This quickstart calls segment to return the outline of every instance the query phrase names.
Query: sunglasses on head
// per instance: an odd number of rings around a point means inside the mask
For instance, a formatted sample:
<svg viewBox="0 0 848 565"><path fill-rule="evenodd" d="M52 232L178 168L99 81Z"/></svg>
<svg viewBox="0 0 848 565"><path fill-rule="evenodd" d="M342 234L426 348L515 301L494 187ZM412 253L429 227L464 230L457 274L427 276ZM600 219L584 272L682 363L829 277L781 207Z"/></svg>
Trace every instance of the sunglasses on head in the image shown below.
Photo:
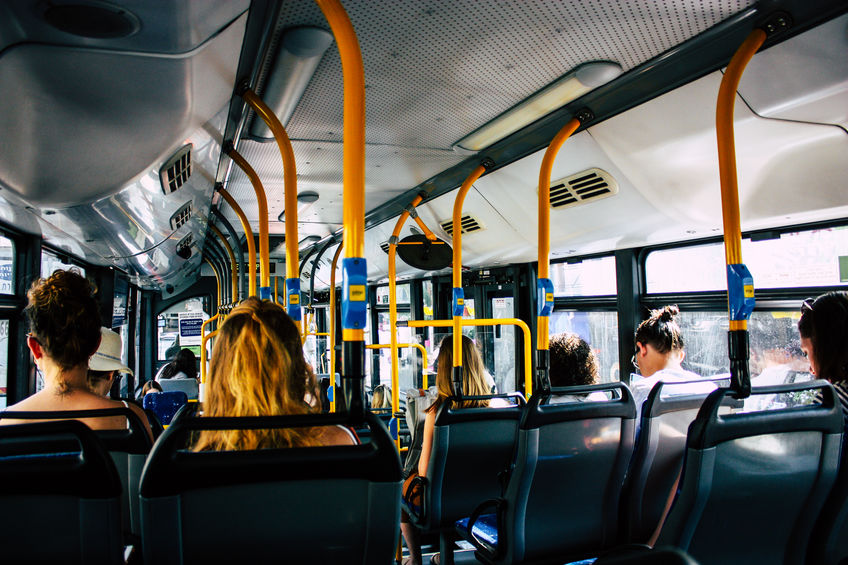
<svg viewBox="0 0 848 565"><path fill-rule="evenodd" d="M812 298L806 298L802 303L801 307L801 311L802 313L807 311L812 312L813 312L813 305L816 299Z"/></svg>

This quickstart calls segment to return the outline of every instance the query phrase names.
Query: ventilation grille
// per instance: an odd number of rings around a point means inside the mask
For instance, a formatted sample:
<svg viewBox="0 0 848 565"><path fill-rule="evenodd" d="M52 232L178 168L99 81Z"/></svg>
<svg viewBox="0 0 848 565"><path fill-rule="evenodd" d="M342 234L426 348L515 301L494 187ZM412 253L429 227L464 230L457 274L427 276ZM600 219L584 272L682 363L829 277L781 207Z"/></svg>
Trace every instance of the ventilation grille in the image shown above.
<svg viewBox="0 0 848 565"><path fill-rule="evenodd" d="M187 182L191 175L191 153L192 145L188 144L176 152L163 166L160 170L160 179L164 194L171 194L180 188Z"/></svg>
<svg viewBox="0 0 848 565"><path fill-rule="evenodd" d="M469 215L464 215L461 219L461 233L464 234L470 233L482 230L483 228L482 224L475 218ZM453 220L448 220L446 221L440 222L441 227L449 236L453 236Z"/></svg>
<svg viewBox="0 0 848 565"><path fill-rule="evenodd" d="M618 185L609 173L597 168L593 168L559 180L552 183L550 191L550 204L552 208L559 209L578 205L590 200L598 200L618 193Z"/></svg>
<svg viewBox="0 0 848 565"><path fill-rule="evenodd" d="M380 244L380 248L382 249L384 253L388 254L389 252L390 246L389 242L384 242Z"/></svg>
<svg viewBox="0 0 848 565"><path fill-rule="evenodd" d="M175 231L187 223L191 217L192 213L192 208L190 200L176 211L170 219L170 223L173 230Z"/></svg>

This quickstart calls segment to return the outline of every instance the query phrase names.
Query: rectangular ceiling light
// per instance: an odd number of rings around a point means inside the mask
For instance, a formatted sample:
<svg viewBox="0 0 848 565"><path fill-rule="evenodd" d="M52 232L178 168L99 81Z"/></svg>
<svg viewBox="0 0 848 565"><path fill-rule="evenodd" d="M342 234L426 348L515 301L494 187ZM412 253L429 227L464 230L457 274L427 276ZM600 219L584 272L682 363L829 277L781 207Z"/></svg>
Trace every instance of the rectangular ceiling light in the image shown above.
<svg viewBox="0 0 848 565"><path fill-rule="evenodd" d="M604 61L586 63L578 67L457 142L453 146L455 150L473 152L480 151L565 105L592 90L612 80L621 74L622 69L617 63Z"/></svg>

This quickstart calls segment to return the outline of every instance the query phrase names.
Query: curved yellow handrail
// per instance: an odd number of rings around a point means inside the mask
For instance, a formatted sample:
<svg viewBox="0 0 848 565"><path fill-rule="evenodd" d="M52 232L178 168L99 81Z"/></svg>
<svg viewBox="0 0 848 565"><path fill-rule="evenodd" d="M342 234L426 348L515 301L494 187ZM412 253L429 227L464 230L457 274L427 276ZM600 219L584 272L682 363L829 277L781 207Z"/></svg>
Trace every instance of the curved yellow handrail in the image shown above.
<svg viewBox="0 0 848 565"><path fill-rule="evenodd" d="M470 319L461 321L463 327L510 325L518 326L522 331L524 338L523 348L524 352L525 382L525 395L528 399L532 394L532 340L530 330L528 326L523 320L516 318L505 318L501 319ZM404 323L409 327L453 327L454 323L453 320L411 320Z"/></svg>
<svg viewBox="0 0 848 565"><path fill-rule="evenodd" d="M244 230L248 248L248 272L249 296L256 296L256 253L254 237L252 229L246 216L241 208L232 196L222 187L218 187L217 190L238 216Z"/></svg>
<svg viewBox="0 0 848 565"><path fill-rule="evenodd" d="M423 369L422 373L423 379L423 387L424 389L428 388L428 380L426 372L426 369L428 365L428 357L426 349L424 346L418 343L398 343L394 344L372 344L366 345L366 349L394 349L408 347L418 349L422 356ZM398 386L399 382L398 378L393 376L392 384L394 393L394 388ZM399 410L393 409L393 413L395 413Z"/></svg>
<svg viewBox="0 0 848 565"><path fill-rule="evenodd" d="M719 91L716 114L716 129L720 175L722 210L726 261L727 265L742 263L740 210L739 205L733 117L736 93L743 72L748 63L766 39L766 32L760 29L754 29L734 55L727 67L722 79ZM729 330L747 330L747 320L731 320L729 322Z"/></svg>
<svg viewBox="0 0 848 565"><path fill-rule="evenodd" d="M330 277L330 303L329 307L330 313L329 333L330 357L330 375L331 385L334 389L333 399L335 399L335 380L336 352L335 348L337 336L336 335L336 271L339 258L344 246L340 244L335 253L331 264ZM335 400L330 401L330 413L335 412Z"/></svg>
<svg viewBox="0 0 848 565"><path fill-rule="evenodd" d="M234 251L222 232L210 221L208 225L215 235L219 238L228 254L231 263L232 283L232 295L234 304L238 299L238 270L237 263Z"/></svg>
<svg viewBox="0 0 848 565"><path fill-rule="evenodd" d="M487 170L483 164L477 166L465 180L459 190L456 197L453 210L452 237L453 253L452 277L454 298L453 305L453 357L454 379L461 379L459 370L462 366L462 349L461 345L462 329L462 315L456 313L459 306L464 306L464 296L462 296L462 262L461 239L462 228L461 224L462 208L465 198L473 183ZM461 396L461 391L454 391L456 395Z"/></svg>
<svg viewBox="0 0 848 565"><path fill-rule="evenodd" d="M219 273L215 266L212 262L208 257L204 257L204 261L211 267L215 276L217 293L216 312L220 311L222 306L222 302L221 291L222 291L221 278Z"/></svg>
<svg viewBox="0 0 848 565"><path fill-rule="evenodd" d="M207 336L206 331L206 327L214 321L219 319L220 314L216 314L203 322L201 326L201 361L200 365L201 373L201 383L205 382L206 368L206 352L205 345ZM216 333L215 331L210 333Z"/></svg>
<svg viewBox="0 0 848 565"><path fill-rule="evenodd" d="M241 168L248 177L255 192L258 207L259 227L260 284L260 288L266 288L270 290L269 235L267 200L264 187L257 173L238 151L232 148L227 151L228 156Z"/></svg>

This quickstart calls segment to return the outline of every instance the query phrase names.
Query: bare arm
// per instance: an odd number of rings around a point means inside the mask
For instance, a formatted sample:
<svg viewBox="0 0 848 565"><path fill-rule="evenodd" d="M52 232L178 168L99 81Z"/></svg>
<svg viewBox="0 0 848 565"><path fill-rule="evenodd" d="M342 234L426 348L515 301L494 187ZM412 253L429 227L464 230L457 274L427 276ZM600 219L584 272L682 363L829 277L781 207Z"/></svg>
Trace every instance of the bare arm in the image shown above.
<svg viewBox="0 0 848 565"><path fill-rule="evenodd" d="M421 452L418 465L418 473L421 477L425 477L429 462L430 457L432 450L435 422L435 411L429 411L426 413Z"/></svg>

